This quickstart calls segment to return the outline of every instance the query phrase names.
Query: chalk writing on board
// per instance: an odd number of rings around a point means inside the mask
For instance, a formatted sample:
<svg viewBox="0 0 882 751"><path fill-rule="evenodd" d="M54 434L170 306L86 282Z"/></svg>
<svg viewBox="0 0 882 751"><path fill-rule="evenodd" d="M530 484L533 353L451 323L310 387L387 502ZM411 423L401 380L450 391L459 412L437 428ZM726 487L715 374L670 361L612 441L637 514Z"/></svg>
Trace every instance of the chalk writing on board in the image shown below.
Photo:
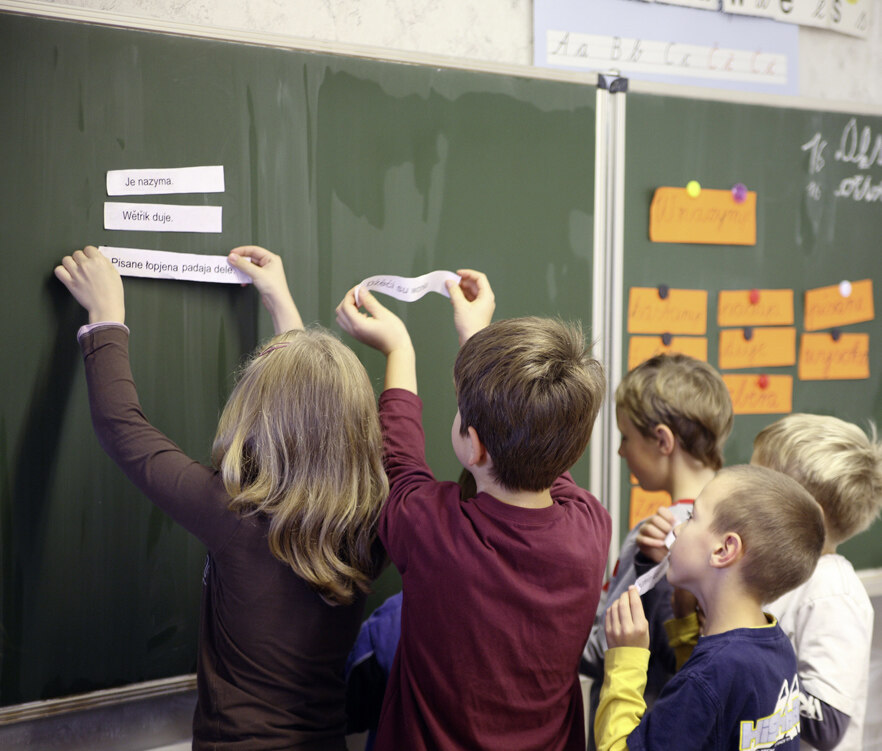
<svg viewBox="0 0 882 751"><path fill-rule="evenodd" d="M860 202L882 202L882 174L874 176L870 171L875 167L882 167L882 133L874 133L869 125L859 126L856 118L851 118L844 127L839 137L839 145L833 155L835 162L856 166L859 172L841 178L833 194L834 198L845 198ZM822 198L823 192L820 184L816 177L826 166L825 151L829 143L820 132L816 132L812 138L801 146L802 151L809 152L809 174L812 178L807 185L807 193L810 199L817 201Z"/></svg>

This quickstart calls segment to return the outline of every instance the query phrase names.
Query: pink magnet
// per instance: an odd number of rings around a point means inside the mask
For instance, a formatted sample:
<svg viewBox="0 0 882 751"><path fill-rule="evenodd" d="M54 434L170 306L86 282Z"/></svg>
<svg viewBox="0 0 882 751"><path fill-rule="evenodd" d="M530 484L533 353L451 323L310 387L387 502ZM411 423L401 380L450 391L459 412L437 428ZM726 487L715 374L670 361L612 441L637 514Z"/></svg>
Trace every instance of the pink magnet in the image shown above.
<svg viewBox="0 0 882 751"><path fill-rule="evenodd" d="M749 293L749 300L751 305L756 305L759 301L760 297L760 293L758 289L751 289Z"/></svg>
<svg viewBox="0 0 882 751"><path fill-rule="evenodd" d="M763 390L767 388L769 384L769 377L765 374L761 374L758 378L758 387Z"/></svg>
<svg viewBox="0 0 882 751"><path fill-rule="evenodd" d="M748 192L747 187L742 183L736 183L732 188L732 194L733 198L736 203L743 203L746 199Z"/></svg>

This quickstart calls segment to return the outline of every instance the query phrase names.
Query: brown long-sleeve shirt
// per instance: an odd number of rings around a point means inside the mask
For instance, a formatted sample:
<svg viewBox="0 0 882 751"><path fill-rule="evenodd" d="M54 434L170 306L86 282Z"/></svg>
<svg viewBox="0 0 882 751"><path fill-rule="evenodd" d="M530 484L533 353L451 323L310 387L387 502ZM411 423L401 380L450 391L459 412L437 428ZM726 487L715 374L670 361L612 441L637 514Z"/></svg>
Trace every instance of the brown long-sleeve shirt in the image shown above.
<svg viewBox="0 0 882 751"><path fill-rule="evenodd" d="M148 422L140 406L129 364L127 330L121 326L105 326L85 332L79 339L84 358L93 423L101 446L133 482L149 499L203 542L209 551L203 586L197 666L198 699L194 722L194 749L289 749L345 751L344 666L363 614L364 597L347 606L330 607L289 568L271 555L266 538L268 522L264 516L243 516L228 509L229 499L218 472L189 458L174 443Z"/></svg>

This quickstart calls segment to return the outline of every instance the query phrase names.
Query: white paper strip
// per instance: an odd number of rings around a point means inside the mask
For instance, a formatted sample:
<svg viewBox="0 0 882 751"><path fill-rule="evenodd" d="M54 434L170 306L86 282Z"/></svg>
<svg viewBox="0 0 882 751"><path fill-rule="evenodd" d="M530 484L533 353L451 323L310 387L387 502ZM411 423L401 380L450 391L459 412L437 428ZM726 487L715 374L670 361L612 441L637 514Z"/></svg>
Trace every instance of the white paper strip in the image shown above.
<svg viewBox="0 0 882 751"><path fill-rule="evenodd" d="M108 171L106 177L107 194L112 196L121 195L174 194L177 193L215 193L224 191L224 166L200 166L182 168L114 170Z"/></svg>
<svg viewBox="0 0 882 751"><path fill-rule="evenodd" d="M222 229L222 206L191 206L181 205L104 202L104 228L108 230L122 230L220 233Z"/></svg>
<svg viewBox="0 0 882 751"><path fill-rule="evenodd" d="M356 304L360 304L359 299L359 291L362 287L373 293L382 293L406 302L412 302L419 299L429 292L433 292L449 297L445 282L450 279L459 282L461 276L449 271L437 270L418 277L410 278L391 275L380 275L368 277L361 282L356 290Z"/></svg>
<svg viewBox="0 0 882 751"><path fill-rule="evenodd" d="M669 566L669 558L667 555L661 562L638 578L635 583L641 596L651 590L666 574Z"/></svg>
<svg viewBox="0 0 882 751"><path fill-rule="evenodd" d="M99 246L99 251L112 262L122 276L126 276L206 282L246 284L251 282L251 278L230 266L225 255L204 255L130 248Z"/></svg>
<svg viewBox="0 0 882 751"><path fill-rule="evenodd" d="M661 562L638 578L635 583L641 596L652 589L666 574L669 566L669 554ZM692 504L678 504L670 508L675 517L675 526L685 522L692 508ZM664 542L669 551L676 539L672 529L667 535Z"/></svg>

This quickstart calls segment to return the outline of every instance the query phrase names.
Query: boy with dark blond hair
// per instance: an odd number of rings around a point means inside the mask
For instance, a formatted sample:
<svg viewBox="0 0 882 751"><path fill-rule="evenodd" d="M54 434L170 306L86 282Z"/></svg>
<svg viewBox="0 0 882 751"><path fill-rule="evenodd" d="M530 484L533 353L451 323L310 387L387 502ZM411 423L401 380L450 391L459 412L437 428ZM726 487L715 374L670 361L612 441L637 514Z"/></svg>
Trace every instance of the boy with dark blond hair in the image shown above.
<svg viewBox="0 0 882 751"><path fill-rule="evenodd" d="M664 538L676 522L685 520L695 497L723 465L723 447L733 425L733 411L729 392L719 373L706 363L682 354L654 356L629 371L621 381L615 393L617 423L621 434L620 454L645 491L666 491L673 499L673 506L660 509L650 524L639 523L625 538L613 573L608 584L608 594L597 613L591 634L583 652L580 671L593 679L589 700L589 720L593 721L599 697L605 651L604 614L607 605L616 601L637 579L660 561L666 553ZM671 605L672 587L663 579L643 597L643 605L650 628L650 660L645 697L649 706L676 670L676 659L664 629L664 622L674 616ZM589 738L589 748L593 748L593 738Z"/></svg>
<svg viewBox="0 0 882 751"><path fill-rule="evenodd" d="M879 513L882 502L882 448L871 423L869 435L855 425L830 416L792 413L765 428L755 437L752 463L778 470L794 478L814 496L824 511L827 544L810 580L767 605L768 611L776 616L799 656L799 677L803 695L801 731L803 749L835 749L839 751L860 751L863 744L863 727L868 697L868 676L874 617L872 604L851 563L836 552L837 546L867 528Z"/></svg>
<svg viewBox="0 0 882 751"><path fill-rule="evenodd" d="M652 709L648 712L643 697L649 653L649 631L636 587L623 594L606 612L605 625L608 649L595 729L598 751L677 749L716 751L723 749L772 749L794 751L798 750L800 693L796 657L792 645L773 617L765 614L762 605L807 581L821 555L825 535L822 509L806 490L788 476L759 466L739 466L721 470L697 497L690 519L676 527L667 575L671 584L693 593L704 616L702 630L690 657L662 691ZM672 625L671 636L682 640L699 633L696 613Z"/></svg>
<svg viewBox="0 0 882 751"><path fill-rule="evenodd" d="M376 751L479 749L584 751L585 737L578 663L597 605L610 536L610 517L591 494L575 485L567 471L585 449L605 389L601 365L588 354L579 328L544 318L512 319L489 324L493 295L483 274L461 270L462 283L449 286L461 346L454 369L458 408L450 436L457 459L473 474L478 493L462 500L458 483L436 481L426 463L412 344L404 323L367 293L361 291L362 314L351 290L337 309L341 328L387 355L386 382L379 406L385 441L385 464L392 488L380 522L380 536L403 579L401 637L389 678L376 738Z"/></svg>

